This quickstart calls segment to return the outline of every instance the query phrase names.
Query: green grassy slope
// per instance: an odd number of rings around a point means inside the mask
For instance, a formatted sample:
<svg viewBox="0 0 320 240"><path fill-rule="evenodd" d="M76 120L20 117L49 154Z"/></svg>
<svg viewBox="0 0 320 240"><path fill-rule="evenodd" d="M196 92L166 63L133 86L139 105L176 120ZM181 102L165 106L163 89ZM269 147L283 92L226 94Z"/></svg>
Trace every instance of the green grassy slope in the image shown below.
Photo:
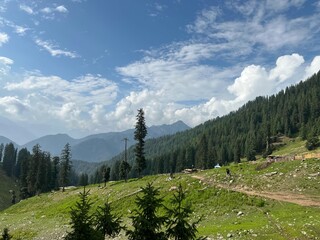
<svg viewBox="0 0 320 240"><path fill-rule="evenodd" d="M141 179L132 179L126 183L122 181L108 183L106 188L95 185L89 186L93 209L107 200L111 201L114 211L122 215L125 224L130 227L130 215L135 206L134 202L141 186L145 186L149 182L160 188L165 205L168 206L169 200L173 193L170 188L181 183L187 193L187 197L194 207L193 220L203 217L198 226L199 234L207 236L211 239L225 239L232 235L232 239L320 239L320 159L309 159L302 161L291 161L268 164L261 160L231 165L217 169L202 171L192 174L176 174L174 179L169 181L167 175L148 176ZM71 188L64 193L58 192L43 194L23 201L7 209L0 212L0 230L7 226L14 239L62 239L69 230L69 215L70 207L78 200L78 194L83 188ZM294 151L299 154L305 151L303 141L288 141L285 146L278 150L274 155L289 154ZM286 196L306 202L302 205L272 199L273 194L281 193L280 197ZM226 167L231 170L232 177L226 177ZM242 190L254 192L256 196L245 194ZM310 200L317 203L317 206L310 206L309 202L304 200ZM118 239L126 239L123 232ZM161 209L160 214L165 211Z"/></svg>
<svg viewBox="0 0 320 240"><path fill-rule="evenodd" d="M18 195L18 189L17 185L12 179L5 175L1 168L0 170L0 211L10 206L11 204L11 195L9 191L11 190L15 190L16 191L16 195Z"/></svg>

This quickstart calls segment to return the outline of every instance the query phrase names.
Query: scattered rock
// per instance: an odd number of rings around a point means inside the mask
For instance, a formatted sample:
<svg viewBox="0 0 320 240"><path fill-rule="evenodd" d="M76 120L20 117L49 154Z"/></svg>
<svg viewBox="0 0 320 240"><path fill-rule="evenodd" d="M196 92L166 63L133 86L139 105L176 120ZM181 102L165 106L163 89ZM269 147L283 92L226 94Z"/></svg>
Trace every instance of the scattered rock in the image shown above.
<svg viewBox="0 0 320 240"><path fill-rule="evenodd" d="M237 214L237 216L241 216L245 214L241 211L240 210Z"/></svg>
<svg viewBox="0 0 320 240"><path fill-rule="evenodd" d="M310 174L308 175L311 177L315 177L320 176L320 172L316 172L318 173Z"/></svg>
<svg viewBox="0 0 320 240"><path fill-rule="evenodd" d="M232 238L233 237L232 233L228 233L227 236L227 238Z"/></svg>
<svg viewBox="0 0 320 240"><path fill-rule="evenodd" d="M269 177L277 174L279 172L275 171L274 172L266 173L265 176Z"/></svg>

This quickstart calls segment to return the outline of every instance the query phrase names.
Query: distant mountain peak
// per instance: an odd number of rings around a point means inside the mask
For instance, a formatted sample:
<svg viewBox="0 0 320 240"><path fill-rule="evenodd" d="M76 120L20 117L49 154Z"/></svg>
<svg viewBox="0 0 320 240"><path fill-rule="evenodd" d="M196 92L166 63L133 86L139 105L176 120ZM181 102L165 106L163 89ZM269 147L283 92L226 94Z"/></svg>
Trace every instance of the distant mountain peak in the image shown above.
<svg viewBox="0 0 320 240"><path fill-rule="evenodd" d="M123 151L123 138L129 138L129 145L134 144L134 128L120 132L114 132L94 134L79 139L75 139L64 133L53 134L44 136L29 142L22 146L32 150L33 145L39 144L42 150L50 152L53 155L59 155L65 144L68 143L71 145L73 159L82 160L90 162L97 162L109 159ZM148 128L148 133L147 138L157 138L166 135L171 135L186 130L190 128L183 121L178 121L172 124L165 124Z"/></svg>

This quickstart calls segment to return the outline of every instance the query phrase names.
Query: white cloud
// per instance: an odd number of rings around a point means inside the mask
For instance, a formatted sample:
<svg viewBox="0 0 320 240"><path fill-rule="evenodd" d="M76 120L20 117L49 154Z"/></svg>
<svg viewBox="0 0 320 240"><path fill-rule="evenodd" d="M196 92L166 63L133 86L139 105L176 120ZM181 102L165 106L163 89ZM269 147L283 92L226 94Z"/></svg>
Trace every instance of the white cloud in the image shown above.
<svg viewBox="0 0 320 240"><path fill-rule="evenodd" d="M23 5L20 5L20 9L31 15L35 14L34 10L29 6L25 5L21 4Z"/></svg>
<svg viewBox="0 0 320 240"><path fill-rule="evenodd" d="M314 24L320 21L320 15L315 13L302 17L293 17L285 12L291 7L299 8L303 5L304 1L297 0L289 1L253 1L255 0L244 3L241 1L228 1L226 4L231 11L240 12L242 16L234 20L225 20L226 13L221 8L213 7L206 9L199 13L197 17L193 23L188 25L187 29L189 33L193 33L210 39L211 44L223 43L226 46L230 46L229 50L225 49L224 51L232 51L236 49L237 53L241 53L246 56L254 51L265 52L272 50L273 51L283 48L288 48L294 46L298 46L302 44L307 45L320 30L319 24Z"/></svg>
<svg viewBox="0 0 320 240"><path fill-rule="evenodd" d="M10 0L2 0L0 3L0 12L5 12L7 9L7 5Z"/></svg>
<svg viewBox="0 0 320 240"><path fill-rule="evenodd" d="M0 32L0 48L5 42L6 44L9 40L9 37L6 33Z"/></svg>
<svg viewBox="0 0 320 240"><path fill-rule="evenodd" d="M200 61L209 59L215 52L220 50L215 45L205 44L190 43L183 45L173 45L161 50L158 53L154 52L140 61L136 62L124 67L117 68L118 72L125 77L125 81L129 82L136 81L140 88L145 88L156 91L162 91L165 98L177 101L197 101L210 98L215 95L224 93L224 91L217 91L220 87L224 85L226 81L235 75L239 67L237 66L226 69L217 69L213 66L197 63Z"/></svg>
<svg viewBox="0 0 320 240"><path fill-rule="evenodd" d="M0 64L9 65L11 65L15 62L11 59L6 57L0 56Z"/></svg>
<svg viewBox="0 0 320 240"><path fill-rule="evenodd" d="M172 80L182 73L180 68L169 69L175 72L166 77L169 63L157 65L155 58L152 62L143 62L147 66L140 65L130 73L139 73L139 79L145 74L155 76L158 82L162 76L164 81L155 85L140 82L144 87L140 90L132 91L126 96L119 100L112 112L110 109L117 99L118 85L100 76L88 75L68 81L57 76L45 76L31 72L20 81L8 83L4 86L3 91L7 91L6 97L0 98L0 113L13 116L17 119L26 120L39 124L44 124L50 122L52 128L64 132L70 132L73 128L79 132L87 131L94 132L123 130L134 127L136 111L143 106L146 113L146 120L148 125L156 125L166 123L172 123L178 120L182 120L191 126L197 125L205 121L227 113L238 108L246 102L260 95L264 96L275 93L289 85L297 83L306 72L311 73L320 68L320 56L315 57L312 62L304 63L303 56L296 54L280 56L276 61L273 67L258 65L249 65L240 70L236 68L233 73L222 69L210 69L214 75L210 78L203 78L203 73L209 69L200 70L190 69L190 72L195 72L193 76L176 81ZM187 100L188 93L194 101L190 105L180 101ZM139 68L149 69L148 71L135 72ZM224 79L216 86L211 84L219 81L215 79ZM2 60L10 64L10 59ZM286 65L292 65L290 69L285 68ZM184 70L183 74L191 74ZM184 93L179 93L180 87ZM199 82L203 85L198 88ZM171 85L171 89L167 88Z"/></svg>
<svg viewBox="0 0 320 240"><path fill-rule="evenodd" d="M276 62L276 67L269 71L264 67L255 65L251 65L245 68L242 72L240 77L236 78L233 84L228 87L229 91L237 97L233 100L242 104L248 101L253 99L258 96L264 96L273 94L281 89L286 86L297 83L299 81L300 81L303 75L303 71L300 67L304 62L303 57L297 54L292 54L279 57ZM284 84L285 80L287 82Z"/></svg>
<svg viewBox="0 0 320 240"><path fill-rule="evenodd" d="M4 113L10 114L19 119L24 113L27 110L28 106L24 103L16 96L6 96L0 98L0 108L1 108L6 112Z"/></svg>
<svg viewBox="0 0 320 240"><path fill-rule="evenodd" d="M319 71L320 71L320 56L315 56L313 60L310 65L306 67L305 72L304 78L302 79L306 79Z"/></svg>
<svg viewBox="0 0 320 240"><path fill-rule="evenodd" d="M187 25L187 30L191 31L190 32L204 33L208 30L207 29L211 27L211 25L215 23L217 18L221 13L221 11L219 8L215 7L210 7L209 9L205 9L201 11L194 23L191 25Z"/></svg>
<svg viewBox="0 0 320 240"><path fill-rule="evenodd" d="M68 9L63 5L61 5L57 7L56 6L55 10L62 13L67 13L68 11Z"/></svg>
<svg viewBox="0 0 320 240"><path fill-rule="evenodd" d="M76 53L64 50L59 49L57 46L47 41L44 41L40 39L36 39L35 42L37 45L41 47L47 51L53 56L64 56L72 58L75 58L79 56Z"/></svg>
<svg viewBox="0 0 320 240"><path fill-rule="evenodd" d="M277 79L281 82L283 82L293 77L293 75L296 71L299 66L304 63L304 58L298 54L294 53L296 54L282 56L277 59L276 63L276 67L270 71L270 76L268 77L272 80Z"/></svg>
<svg viewBox="0 0 320 240"><path fill-rule="evenodd" d="M54 10L52 8L46 7L42 9L41 8L41 12L46 13L50 13Z"/></svg>
<svg viewBox="0 0 320 240"><path fill-rule="evenodd" d="M68 81L57 76L45 76L34 73L29 73L20 81L7 83L3 88L6 92L7 98L2 99L2 106L0 103L0 112L6 112L19 119L27 119L31 122L33 121L38 124L43 124L49 122L53 126L65 129L94 130L97 126L101 126L106 120L105 116L107 112L107 108L114 103L118 92L118 88L116 84L98 75L87 75Z"/></svg>
<svg viewBox="0 0 320 240"><path fill-rule="evenodd" d="M263 67L254 65L250 65L243 70L240 77L236 78L234 83L228 87L229 92L236 96L236 100L239 101L244 102L251 98L255 96L257 96L263 91L265 91L269 93L270 89L272 86L268 81L268 75L266 69Z"/></svg>
<svg viewBox="0 0 320 240"><path fill-rule="evenodd" d="M132 92L126 97L117 103L116 109L107 116L111 123L116 122L116 128L122 130L133 126L136 109L143 107L145 109L150 125L166 123L171 123L178 120L182 120L191 126L197 125L207 120L220 116L237 109L248 101L253 99L258 96L265 96L273 94L286 87L300 81L304 75L305 71L314 72L320 67L320 57L314 59L310 65L304 63L304 59L301 55L294 53L295 54L281 56L277 59L274 67L272 68L259 65L248 65L238 72L238 77L233 77L239 68L228 71L221 69L206 69L201 71L189 68L194 75L187 77L189 71L181 72L182 63L174 63L173 60L167 62L148 59L118 70L127 77L135 77L146 89L139 91ZM196 101L189 106L181 100L192 99ZM212 77L203 77L203 72L207 72ZM220 95L218 91L225 93ZM183 67L188 68L188 64ZM218 81L219 78L224 81ZM202 66L198 66L200 70ZM225 92L229 90L229 94Z"/></svg>
<svg viewBox="0 0 320 240"><path fill-rule="evenodd" d="M10 65L11 65L15 62L11 59L6 57L0 56L0 76L2 75L6 75L10 70L11 69Z"/></svg>
<svg viewBox="0 0 320 240"><path fill-rule="evenodd" d="M50 8L52 7L46 7L40 10L42 13L46 14L50 14L55 12L64 13L68 13L68 9L63 5L59 5L61 6L54 7Z"/></svg>
<svg viewBox="0 0 320 240"><path fill-rule="evenodd" d="M15 31L18 35L23 36L25 35L26 31L30 30L30 28L25 27L16 25L15 27L14 25Z"/></svg>

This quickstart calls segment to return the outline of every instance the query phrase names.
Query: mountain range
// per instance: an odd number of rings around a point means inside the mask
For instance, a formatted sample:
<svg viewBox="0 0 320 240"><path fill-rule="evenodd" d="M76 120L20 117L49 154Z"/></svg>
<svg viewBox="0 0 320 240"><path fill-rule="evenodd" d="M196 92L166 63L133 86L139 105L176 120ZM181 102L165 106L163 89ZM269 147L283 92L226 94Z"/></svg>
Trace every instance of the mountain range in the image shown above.
<svg viewBox="0 0 320 240"><path fill-rule="evenodd" d="M66 134L47 135L28 142L24 145L20 145L6 137L0 135L0 142L5 144L11 142L18 148L26 148L31 152L34 145L39 144L42 150L50 152L53 155L60 155L61 151L67 142L71 145L72 159L90 162L98 162L110 159L124 150L124 138L128 138L128 148L135 143L134 138L134 129L130 129L122 132L113 132L96 134L90 135L80 139L73 138ZM148 128L148 134L146 138L150 139L174 134L191 128L181 121L179 121L169 125L166 124L158 126L152 126Z"/></svg>

